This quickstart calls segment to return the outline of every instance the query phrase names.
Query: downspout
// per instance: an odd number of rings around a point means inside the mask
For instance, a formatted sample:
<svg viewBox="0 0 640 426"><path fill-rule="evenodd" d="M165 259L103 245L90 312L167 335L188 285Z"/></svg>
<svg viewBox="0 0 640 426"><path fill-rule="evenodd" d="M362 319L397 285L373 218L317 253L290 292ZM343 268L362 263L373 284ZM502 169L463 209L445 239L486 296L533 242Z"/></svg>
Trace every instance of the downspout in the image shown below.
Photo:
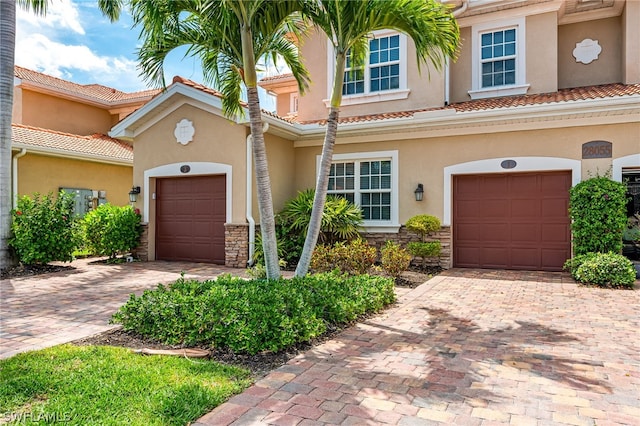
<svg viewBox="0 0 640 426"><path fill-rule="evenodd" d="M447 56L445 64L444 83L445 86L444 89L444 105L448 106L450 102L450 60ZM468 6L468 0L462 0L462 4L460 8L456 10L452 13L454 18L458 18L461 15L467 10Z"/></svg>
<svg viewBox="0 0 640 426"><path fill-rule="evenodd" d="M27 152L26 148L22 148L20 152L12 157L12 172L13 173L12 180L13 206L14 209L17 208L18 192L18 159L24 156Z"/></svg>
<svg viewBox="0 0 640 426"><path fill-rule="evenodd" d="M255 221L252 215L252 200L253 196L252 173L253 166L252 149L252 136L250 133L246 139L246 219L249 225L249 246L247 266L251 267L254 263L253 259L255 252ZM263 123L263 133L267 132L269 128L269 123Z"/></svg>

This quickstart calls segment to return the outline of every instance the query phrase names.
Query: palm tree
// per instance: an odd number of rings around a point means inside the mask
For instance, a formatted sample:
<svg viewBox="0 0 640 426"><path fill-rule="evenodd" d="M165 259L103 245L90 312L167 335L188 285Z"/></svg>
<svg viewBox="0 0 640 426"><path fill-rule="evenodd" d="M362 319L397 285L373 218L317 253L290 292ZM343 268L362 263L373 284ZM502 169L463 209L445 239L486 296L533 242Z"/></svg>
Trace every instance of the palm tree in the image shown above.
<svg viewBox="0 0 640 426"><path fill-rule="evenodd" d="M439 70L447 58L455 56L459 43L459 30L456 22L446 6L435 0L374 0L362 1L324 0L309 2L307 12L314 24L327 35L335 51L335 64L333 85L326 131L322 151L319 174L317 180L312 215L301 256L295 272L296 277L307 275L312 254L320 231L322 215L328 187L328 181L337 131L347 57L352 61L351 70L363 66L368 50L369 35L374 31L384 29L391 29L405 34L414 41L418 66L430 62Z"/></svg>
<svg viewBox="0 0 640 426"><path fill-rule="evenodd" d="M308 84L308 73L298 58L297 48L289 34L299 34L303 22L291 16L302 9L302 2L290 0L130 0L134 25L140 25L143 44L138 53L143 76L155 84L164 85L163 63L168 53L180 46L188 46L187 55L197 57L201 60L204 77L222 92L223 111L226 116L233 117L243 113L243 105L241 101L242 84L246 91L256 178L261 231L267 278L272 279L280 278L280 271L278 261L275 223L258 91L256 63L265 56L281 57L291 69L298 82L300 90L304 91Z"/></svg>
<svg viewBox="0 0 640 426"><path fill-rule="evenodd" d="M11 231L12 183L11 163L12 117L14 86L14 82L16 15L16 4L25 9L39 15L45 15L49 2L48 0L10 0L0 1L0 269L11 266L13 261L8 246ZM100 10L113 21L118 18L121 7L121 1L103 0L97 0Z"/></svg>

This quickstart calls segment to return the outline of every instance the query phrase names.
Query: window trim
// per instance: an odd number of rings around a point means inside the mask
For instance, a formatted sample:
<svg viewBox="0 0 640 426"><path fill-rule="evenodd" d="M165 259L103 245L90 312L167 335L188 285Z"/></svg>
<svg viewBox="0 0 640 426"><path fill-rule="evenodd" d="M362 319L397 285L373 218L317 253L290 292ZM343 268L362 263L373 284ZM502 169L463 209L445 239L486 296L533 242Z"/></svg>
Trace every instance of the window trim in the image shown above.
<svg viewBox="0 0 640 426"><path fill-rule="evenodd" d="M368 161L391 160L391 220L368 220L364 221L363 226L365 232L398 232L400 227L399 220L399 176L398 153L397 149L388 151L358 152L333 155L332 162L363 161ZM320 168L321 155L316 155L316 177L318 175ZM359 182L355 182L358 188L354 190L357 195L360 191Z"/></svg>
<svg viewBox="0 0 640 426"><path fill-rule="evenodd" d="M472 89L467 92L473 100L502 96L521 95L526 94L530 85L526 83L526 17L520 17L502 21L478 24L472 26ZM481 43L481 37L483 33L511 29L516 28L516 80L515 84L482 88Z"/></svg>
<svg viewBox="0 0 640 426"><path fill-rule="evenodd" d="M395 100L407 99L410 92L408 85L407 35L391 30L379 30L372 33L372 37L378 38L399 35L400 58L399 59L399 88L397 89L374 92L370 92L370 65L367 57L367 62L365 65L365 90L364 94L343 95L341 105L343 106L377 102ZM331 91L333 86L335 67L335 55L333 46L330 40L327 40L327 53L328 57L327 64L327 98L323 100L327 108L330 106Z"/></svg>

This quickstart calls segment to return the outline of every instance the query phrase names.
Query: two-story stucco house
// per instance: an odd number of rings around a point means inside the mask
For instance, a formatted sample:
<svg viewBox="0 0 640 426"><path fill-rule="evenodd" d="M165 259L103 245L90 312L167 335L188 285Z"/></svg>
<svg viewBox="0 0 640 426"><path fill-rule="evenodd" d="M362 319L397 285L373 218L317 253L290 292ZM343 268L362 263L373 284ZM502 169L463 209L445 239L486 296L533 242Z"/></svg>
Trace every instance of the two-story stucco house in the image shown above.
<svg viewBox="0 0 640 426"><path fill-rule="evenodd" d="M545 270L560 270L571 253L568 189L592 175L611 172L613 179L640 182L640 2L617 0L501 0L453 0L463 39L458 59L441 71L417 72L411 39L391 31L371 34L370 59L361 79L346 82L329 192L344 195L362 207L365 217L365 236L377 242L386 239L407 240L403 222L417 214L435 214L444 225L438 236L444 243L442 266ZM212 262L244 267L254 242L257 213L247 126L241 119L231 122L222 117L218 92L178 77L167 90L114 126L110 136L132 140L134 151L134 183L143 189L138 204L148 225L148 259L175 259ZM261 85L277 97L277 114L265 113L266 138L275 209L301 190L314 187L324 132L332 75L332 50L324 37L313 31L300 47L313 81L310 91L300 97L290 75L265 79ZM416 200L415 191L422 184L424 200Z"/></svg>
<svg viewBox="0 0 640 426"><path fill-rule="evenodd" d="M12 175L14 202L21 195L57 193L61 188L76 195L76 213L80 215L99 204L109 202L115 205L126 205L129 201L133 172L133 150L130 144L106 136L112 126L151 99L159 90L154 90L132 93L126 93L97 84L82 85L16 66L14 84L14 101L12 121Z"/></svg>

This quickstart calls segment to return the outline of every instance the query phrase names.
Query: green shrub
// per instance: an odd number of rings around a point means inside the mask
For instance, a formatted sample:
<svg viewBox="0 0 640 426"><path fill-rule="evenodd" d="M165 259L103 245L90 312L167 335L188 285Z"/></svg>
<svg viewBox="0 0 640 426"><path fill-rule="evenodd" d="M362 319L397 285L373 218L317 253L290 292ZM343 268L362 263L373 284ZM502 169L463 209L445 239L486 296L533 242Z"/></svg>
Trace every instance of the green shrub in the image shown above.
<svg viewBox="0 0 640 426"><path fill-rule="evenodd" d="M577 255L572 258L567 260L562 268L569 271L574 279L578 280L576 274L578 269L584 261L593 259L596 255L597 254L592 252L588 253Z"/></svg>
<svg viewBox="0 0 640 426"><path fill-rule="evenodd" d="M61 191L55 199L51 193L42 197L35 193L33 198L25 196L19 198L16 209L12 211L12 228L13 236L9 243L16 253L20 261L25 264L44 264L54 261L73 261L73 251L78 247L78 234L74 215L74 201L73 196Z"/></svg>
<svg viewBox="0 0 640 426"><path fill-rule="evenodd" d="M112 260L120 253L126 253L138 245L142 229L140 222L140 217L131 207L127 206L120 207L109 204L104 204L86 214L83 220L84 239L88 249L92 254L109 256Z"/></svg>
<svg viewBox="0 0 640 426"><path fill-rule="evenodd" d="M300 342L308 341L324 333L329 325L338 325L352 321L362 314L378 311L395 300L392 283L388 278L363 276L352 277L335 274L326 274L291 279L269 280L245 280L227 275L203 282L181 278L169 286L159 285L155 290L147 290L140 296L131 295L129 301L114 314L112 321L123 325L124 329L170 344L179 344L189 346L200 344L229 349L235 352L253 354L264 351L279 351Z"/></svg>
<svg viewBox="0 0 640 426"><path fill-rule="evenodd" d="M352 275L357 274L364 274L372 267L376 260L377 256L377 251L375 247L370 246L366 240L362 239L355 239L347 243L343 242L336 243L332 246L324 245L317 245L313 253L310 266L313 271L318 272L327 272L335 270Z"/></svg>
<svg viewBox="0 0 640 426"><path fill-rule="evenodd" d="M635 269L632 262L625 257L619 254L610 252L611 253L591 253L580 260L579 265L575 270L574 278L578 281L605 287L626 287L633 288L636 276Z"/></svg>
<svg viewBox="0 0 640 426"><path fill-rule="evenodd" d="M570 190L570 213L574 252L578 255L592 252L605 253L610 252L619 253L622 249L622 234L627 224L626 207L626 186L622 183L613 181L607 177L600 176L591 178L579 183Z"/></svg>
<svg viewBox="0 0 640 426"><path fill-rule="evenodd" d="M419 235L423 242L425 237L439 230L441 226L441 224L438 218L434 216L424 214L422 215L417 215L411 218L407 221L405 225L408 230Z"/></svg>
<svg viewBox="0 0 640 426"><path fill-rule="evenodd" d="M384 271L389 275L395 278L399 277L403 271L407 270L411 261L411 255L398 244L392 241L387 241L381 251L381 264Z"/></svg>

